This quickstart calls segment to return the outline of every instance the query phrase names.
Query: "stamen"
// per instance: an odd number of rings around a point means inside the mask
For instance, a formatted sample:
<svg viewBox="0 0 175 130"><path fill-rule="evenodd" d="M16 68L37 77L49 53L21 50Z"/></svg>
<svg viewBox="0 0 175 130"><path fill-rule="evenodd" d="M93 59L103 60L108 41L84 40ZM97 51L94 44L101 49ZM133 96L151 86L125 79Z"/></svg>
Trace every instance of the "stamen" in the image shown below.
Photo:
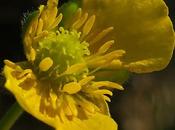
<svg viewBox="0 0 175 130"><path fill-rule="evenodd" d="M74 94L80 91L81 89L81 87L79 83L75 82L71 82L66 84L63 86L63 92L67 92L69 94Z"/></svg>
<svg viewBox="0 0 175 130"><path fill-rule="evenodd" d="M32 73L33 73L31 69L25 69L25 71L24 69L22 73L19 73L21 74L16 77L17 79L21 79L25 77L31 78L35 78L31 76L33 76Z"/></svg>
<svg viewBox="0 0 175 130"><path fill-rule="evenodd" d="M44 23L43 22L42 18L40 18L39 21L37 31L37 35L38 35L42 32Z"/></svg>
<svg viewBox="0 0 175 130"><path fill-rule="evenodd" d="M11 61L9 60L4 60L4 64L13 69L16 69L17 67L17 65Z"/></svg>
<svg viewBox="0 0 175 130"><path fill-rule="evenodd" d="M84 109L91 113L94 113L95 112L95 108L98 109L98 107L94 104L91 102L90 102L84 98L80 96L79 95L77 100L76 100L79 105Z"/></svg>
<svg viewBox="0 0 175 130"><path fill-rule="evenodd" d="M48 20L47 17L48 19L47 13L47 9L46 11L45 7L41 13L40 18L42 18L44 24L43 29L45 29L47 25Z"/></svg>
<svg viewBox="0 0 175 130"><path fill-rule="evenodd" d="M81 27L86 21L88 17L88 13L85 13L82 17L75 22L74 23L72 26L73 29L78 30L80 27L81 29Z"/></svg>
<svg viewBox="0 0 175 130"><path fill-rule="evenodd" d="M100 55L106 53L110 47L114 44L114 40L110 40L112 41L108 41L102 45L99 49L97 53L97 55Z"/></svg>
<svg viewBox="0 0 175 130"><path fill-rule="evenodd" d="M125 55L125 51L121 50L118 50L114 51L103 56L102 55L102 60L106 59L105 60L105 61L104 65L101 66L107 66L105 65L111 64L112 61L119 58L123 56L124 53Z"/></svg>
<svg viewBox="0 0 175 130"><path fill-rule="evenodd" d="M125 51L123 50L115 50L117 51L113 51L109 53L107 53L107 54L103 56L98 56L97 54L96 58L94 55L94 57L92 56L88 58L87 59L88 65L92 67L104 67L110 65L112 62L114 60L121 57L121 55L122 57L124 53L125 55Z"/></svg>
<svg viewBox="0 0 175 130"><path fill-rule="evenodd" d="M40 5L39 7L40 15L44 9L45 6L44 5Z"/></svg>
<svg viewBox="0 0 175 130"><path fill-rule="evenodd" d="M99 68L104 67L102 66L106 66L107 63L110 63L108 62L103 58L102 60L101 57L98 58L100 58L99 61L97 57L95 61L95 59L93 60L88 61L88 66L91 68L96 68L95 71L96 69L99 70Z"/></svg>
<svg viewBox="0 0 175 130"><path fill-rule="evenodd" d="M67 121L67 117L65 115L64 108L62 107L59 113L60 114L60 118L62 122L66 122Z"/></svg>
<svg viewBox="0 0 175 130"><path fill-rule="evenodd" d="M94 82L92 85L92 87L96 88L105 87L116 88L114 89L124 90L124 89L120 84L108 81L101 81L97 82Z"/></svg>
<svg viewBox="0 0 175 130"><path fill-rule="evenodd" d="M27 49L31 47L32 43L32 40L30 36L28 35L26 35L24 39L24 42L26 46L27 47L29 47L25 49Z"/></svg>
<svg viewBox="0 0 175 130"><path fill-rule="evenodd" d="M45 71L49 70L52 66L53 64L53 60L49 57L44 58L41 62L40 61L39 67L41 71Z"/></svg>
<svg viewBox="0 0 175 130"><path fill-rule="evenodd" d="M34 43L38 41L48 35L48 31L42 31L40 34L35 37L34 36L33 42L34 40Z"/></svg>
<svg viewBox="0 0 175 130"><path fill-rule="evenodd" d="M28 90L32 87L35 87L36 85L36 84L35 80L30 78L26 78L24 81L19 84L20 87L26 90Z"/></svg>
<svg viewBox="0 0 175 130"><path fill-rule="evenodd" d="M50 99L53 109L55 109L56 111L57 107L57 101L58 97L54 92L50 92L50 97L51 101Z"/></svg>
<svg viewBox="0 0 175 130"><path fill-rule="evenodd" d="M79 8L76 13L74 17L75 19L79 19L82 15L82 10L83 9Z"/></svg>
<svg viewBox="0 0 175 130"><path fill-rule="evenodd" d="M31 47L29 56L31 57L29 59L32 61L34 61L36 57L36 51Z"/></svg>
<svg viewBox="0 0 175 130"><path fill-rule="evenodd" d="M68 116L72 116L73 115L72 111L71 111L69 106L68 105L66 101L64 101L63 104L63 106L62 106L64 110L65 115Z"/></svg>
<svg viewBox="0 0 175 130"><path fill-rule="evenodd" d="M37 30L38 22L38 18L36 18L32 23L32 32L30 32L30 33L32 37L35 36Z"/></svg>
<svg viewBox="0 0 175 130"><path fill-rule="evenodd" d="M47 3L48 8L50 8L57 7L58 3L58 0L48 0Z"/></svg>
<svg viewBox="0 0 175 130"><path fill-rule="evenodd" d="M56 17L56 18L52 25L51 24L51 29L56 28L54 27L59 26L57 25L61 22L63 15L60 13L58 17Z"/></svg>
<svg viewBox="0 0 175 130"><path fill-rule="evenodd" d="M110 90L104 89L99 89L101 90L96 90L91 93L102 95L106 94L112 96L113 94Z"/></svg>
<svg viewBox="0 0 175 130"><path fill-rule="evenodd" d="M50 11L49 9L49 14L48 19L49 21L47 26L48 30L54 22L57 15L58 10L57 7L52 8Z"/></svg>
<svg viewBox="0 0 175 130"><path fill-rule="evenodd" d="M101 96L105 99L103 100L105 100L109 102L111 102L111 100L108 96L104 95Z"/></svg>
<svg viewBox="0 0 175 130"><path fill-rule="evenodd" d="M84 70L82 69L86 68L86 64L84 63L78 63L80 64L75 64L69 67L68 68L63 74L60 75L71 74Z"/></svg>
<svg viewBox="0 0 175 130"><path fill-rule="evenodd" d="M88 43L93 44L99 41L103 38L110 32L115 28L112 27L108 27L108 28L99 33L93 40Z"/></svg>
<svg viewBox="0 0 175 130"><path fill-rule="evenodd" d="M119 60L114 60L110 63L106 65L106 68L113 69L120 69L124 66L121 65L123 64L121 60L117 59Z"/></svg>
<svg viewBox="0 0 175 130"><path fill-rule="evenodd" d="M83 28L83 36L82 37L86 36L87 35L88 35L92 28L94 24L95 20L95 15L94 15L90 17L86 22Z"/></svg>
<svg viewBox="0 0 175 130"><path fill-rule="evenodd" d="M73 116L77 116L78 115L78 111L76 105L76 103L72 96L66 95L65 94L65 98L70 109L73 115Z"/></svg>
<svg viewBox="0 0 175 130"><path fill-rule="evenodd" d="M81 18L82 14L82 10L83 9L79 8L76 13L74 17L74 20L77 20Z"/></svg>
<svg viewBox="0 0 175 130"><path fill-rule="evenodd" d="M80 83L79 84L82 86L86 85L86 84L95 78L95 76L90 76L86 77L78 82Z"/></svg>
<svg viewBox="0 0 175 130"><path fill-rule="evenodd" d="M113 57L118 58L124 55L125 53L125 51L123 50L115 50L117 51L113 51L105 55L104 54L104 58L112 58Z"/></svg>
<svg viewBox="0 0 175 130"><path fill-rule="evenodd" d="M59 27L59 31L63 34L65 34L66 30L62 27Z"/></svg>

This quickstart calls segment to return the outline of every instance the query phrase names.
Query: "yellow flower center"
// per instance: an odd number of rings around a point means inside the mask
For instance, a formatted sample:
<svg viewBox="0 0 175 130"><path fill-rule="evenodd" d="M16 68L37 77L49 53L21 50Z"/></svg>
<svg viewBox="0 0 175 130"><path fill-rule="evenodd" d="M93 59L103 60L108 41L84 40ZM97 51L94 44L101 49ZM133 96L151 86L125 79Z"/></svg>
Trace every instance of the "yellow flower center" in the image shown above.
<svg viewBox="0 0 175 130"><path fill-rule="evenodd" d="M47 80L52 81L52 86L54 85L53 84L58 86L61 84L63 85L68 83L82 79L82 76L86 75L88 71L88 69L86 65L84 57L88 55L90 55L90 53L88 49L88 43L84 41L85 42L81 42L79 38L81 34L74 30L72 31L64 30L61 26L58 31L54 32L50 32L46 37L42 39L38 42L36 54L35 59L32 63L33 64L34 72L37 77L37 79L42 80L40 81Z"/></svg>

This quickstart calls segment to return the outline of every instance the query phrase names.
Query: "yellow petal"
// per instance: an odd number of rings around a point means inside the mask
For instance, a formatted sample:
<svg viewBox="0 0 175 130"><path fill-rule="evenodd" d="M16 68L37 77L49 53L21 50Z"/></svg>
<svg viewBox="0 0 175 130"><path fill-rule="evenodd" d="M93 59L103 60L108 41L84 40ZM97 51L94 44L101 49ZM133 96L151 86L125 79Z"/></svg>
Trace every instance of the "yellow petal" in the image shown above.
<svg viewBox="0 0 175 130"><path fill-rule="evenodd" d="M57 129L55 130L117 130L118 128L118 127L114 120L108 116L100 114L95 114L95 115L86 120L87 119L82 120L75 118L71 121L64 122L64 125L63 123L59 124L58 122Z"/></svg>
<svg viewBox="0 0 175 130"><path fill-rule="evenodd" d="M174 46L174 33L173 29L172 24L168 16L168 9L163 0L83 0L83 9L91 14L96 14L96 22L94 30L98 29L103 29L108 27L113 26L114 28L113 34L110 35L111 39L114 39L116 44L116 49L122 49L126 51L126 53L122 60L124 63L126 68L131 71L139 73L157 71L166 67L169 62L171 58Z"/></svg>
<svg viewBox="0 0 175 130"><path fill-rule="evenodd" d="M11 75L11 72L15 70L11 68L6 65L3 72L4 72L6 79L5 87L10 91L11 91L17 100L18 102L24 110L31 114L38 119L44 122L49 125L54 127L55 125L55 121L56 119L43 114L40 111L40 101L41 97L36 89L36 87L32 86L31 85L30 89L25 89L19 86L24 80L25 79L18 80Z"/></svg>

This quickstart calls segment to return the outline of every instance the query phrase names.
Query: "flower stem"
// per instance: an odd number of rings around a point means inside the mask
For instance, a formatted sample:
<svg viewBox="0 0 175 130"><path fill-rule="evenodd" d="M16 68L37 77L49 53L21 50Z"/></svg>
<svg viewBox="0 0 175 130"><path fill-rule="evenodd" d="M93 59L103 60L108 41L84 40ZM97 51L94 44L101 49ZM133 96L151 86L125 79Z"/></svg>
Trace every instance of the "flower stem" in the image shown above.
<svg viewBox="0 0 175 130"><path fill-rule="evenodd" d="M12 127L15 122L20 116L23 112L23 110L19 105L17 102L12 105L12 106L0 121L0 130L10 130L11 126Z"/></svg>

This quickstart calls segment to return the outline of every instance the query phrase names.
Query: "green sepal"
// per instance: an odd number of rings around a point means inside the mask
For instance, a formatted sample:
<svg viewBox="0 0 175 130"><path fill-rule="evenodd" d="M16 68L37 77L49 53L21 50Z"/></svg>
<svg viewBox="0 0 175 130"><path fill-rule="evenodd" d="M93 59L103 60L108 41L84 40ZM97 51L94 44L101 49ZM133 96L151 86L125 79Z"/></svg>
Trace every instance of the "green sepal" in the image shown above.
<svg viewBox="0 0 175 130"><path fill-rule="evenodd" d="M72 18L77 10L80 6L80 4L76 2L74 1L76 0L72 1L71 1L62 5L59 9L59 13L60 11L63 15L64 16L61 23L61 26L65 26L63 25L67 22L65 21L69 21L71 18L72 20Z"/></svg>

